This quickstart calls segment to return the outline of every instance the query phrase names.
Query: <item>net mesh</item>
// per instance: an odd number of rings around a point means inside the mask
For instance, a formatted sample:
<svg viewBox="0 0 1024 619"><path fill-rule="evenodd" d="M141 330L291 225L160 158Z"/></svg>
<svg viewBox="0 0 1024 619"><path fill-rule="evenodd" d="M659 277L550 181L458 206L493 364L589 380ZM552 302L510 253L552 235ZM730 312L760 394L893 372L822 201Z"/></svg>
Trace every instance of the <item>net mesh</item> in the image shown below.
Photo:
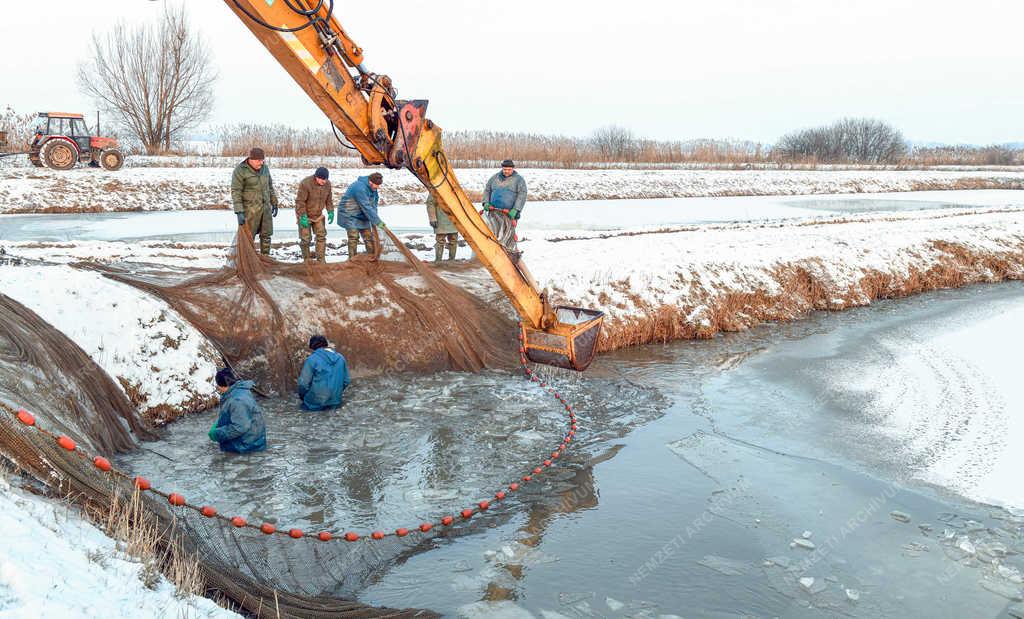
<svg viewBox="0 0 1024 619"><path fill-rule="evenodd" d="M441 278L414 256L390 231L377 242L377 254L342 263L319 265L282 263L256 253L248 229L240 228L229 265L215 270L172 269L165 266L77 264L162 298L215 344L237 371L278 392L291 391L311 333L323 333L348 357L355 375L380 372L459 370L476 371L486 368L512 368L515 364L515 330L505 307L491 307ZM388 617L435 616L427 611L372 608L343 599L370 583L383 570L431 544L429 534L407 539L391 538L371 543L323 542L311 538L295 539L232 527L226 520L170 507L146 494L141 497L147 510L187 551L196 555L209 590L224 595L253 615L292 617ZM7 413L27 402L51 430L64 432L100 453L124 452L135 447L134 437L151 438L123 391L78 346L31 311L0 294L0 405ZM67 452L45 433L18 424L10 414L0 414L0 453L59 493L102 513L132 488L129 480L99 472L77 451Z"/></svg>
<svg viewBox="0 0 1024 619"><path fill-rule="evenodd" d="M311 334L324 334L348 359L354 376L385 372L478 371L487 368L515 367L515 330L506 306L492 307L438 276L390 232L376 243L377 256L360 255L347 262L320 264L279 262L257 253L244 226L236 239L230 265L201 274L144 268L91 264L78 266L99 270L111 278L154 294L167 302L216 345L241 376L254 377L261 387L284 393L292 390Z"/></svg>
<svg viewBox="0 0 1024 619"><path fill-rule="evenodd" d="M492 209L485 212L484 217L486 222L499 241L509 252L517 252L518 239L516 231L516 222L503 212Z"/></svg>

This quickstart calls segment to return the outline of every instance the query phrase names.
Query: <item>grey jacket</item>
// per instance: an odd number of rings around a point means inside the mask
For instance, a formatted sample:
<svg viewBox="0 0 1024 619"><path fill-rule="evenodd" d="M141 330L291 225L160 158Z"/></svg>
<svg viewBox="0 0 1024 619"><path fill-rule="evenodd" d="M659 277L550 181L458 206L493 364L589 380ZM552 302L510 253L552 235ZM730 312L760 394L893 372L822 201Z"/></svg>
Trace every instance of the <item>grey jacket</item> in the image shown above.
<svg viewBox="0 0 1024 619"><path fill-rule="evenodd" d="M492 204L496 208L509 210L514 208L521 214L527 198L527 186L525 180L517 171L507 178L500 171L488 180L483 193L483 202Z"/></svg>

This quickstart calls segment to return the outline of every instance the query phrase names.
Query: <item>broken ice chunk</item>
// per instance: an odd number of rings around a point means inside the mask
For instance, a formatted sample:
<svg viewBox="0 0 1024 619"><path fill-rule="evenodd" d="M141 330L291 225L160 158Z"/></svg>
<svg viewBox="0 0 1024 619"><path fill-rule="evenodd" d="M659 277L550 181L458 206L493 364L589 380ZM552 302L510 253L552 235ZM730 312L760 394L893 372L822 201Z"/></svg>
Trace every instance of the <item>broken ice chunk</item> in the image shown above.
<svg viewBox="0 0 1024 619"><path fill-rule="evenodd" d="M983 588L995 594L1015 602L1020 602L1024 601L1024 596L1019 588L1005 583L985 580L980 580L979 585Z"/></svg>
<svg viewBox="0 0 1024 619"><path fill-rule="evenodd" d="M893 519L903 523L910 523L911 519L910 515L904 512L896 510L890 511L890 515Z"/></svg>
<svg viewBox="0 0 1024 619"><path fill-rule="evenodd" d="M815 544L811 541L807 539L801 538L795 538L791 544L791 548L799 547L808 550L813 550L816 548Z"/></svg>
<svg viewBox="0 0 1024 619"><path fill-rule="evenodd" d="M718 572L725 575L734 576L745 574L747 570L747 563L713 555L707 555L697 562L698 564Z"/></svg>
<svg viewBox="0 0 1024 619"><path fill-rule="evenodd" d="M784 568L788 568L792 562L787 556L780 556L767 557L764 561L770 565L775 565Z"/></svg>
<svg viewBox="0 0 1024 619"><path fill-rule="evenodd" d="M998 565L997 570L998 574L1004 578L1016 584L1024 584L1024 578L1018 569L1012 566Z"/></svg>
<svg viewBox="0 0 1024 619"><path fill-rule="evenodd" d="M976 554L976 548L974 544L965 536L960 536L957 541L957 547L961 550L969 555L973 555Z"/></svg>

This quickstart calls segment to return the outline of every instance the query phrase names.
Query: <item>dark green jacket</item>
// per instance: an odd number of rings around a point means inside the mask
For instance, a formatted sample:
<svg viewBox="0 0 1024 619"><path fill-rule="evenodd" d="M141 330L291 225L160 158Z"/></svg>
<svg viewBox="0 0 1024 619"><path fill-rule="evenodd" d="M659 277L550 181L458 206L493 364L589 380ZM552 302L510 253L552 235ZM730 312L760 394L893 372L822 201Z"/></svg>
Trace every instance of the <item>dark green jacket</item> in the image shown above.
<svg viewBox="0 0 1024 619"><path fill-rule="evenodd" d="M278 207L278 198L274 189L268 166L265 162L259 171L254 170L244 159L233 171L231 186L232 206L235 213Z"/></svg>
<svg viewBox="0 0 1024 619"><path fill-rule="evenodd" d="M432 223L436 221L437 225L434 229L435 234L453 234L459 232L451 221L449 217L437 204L432 195L428 197L426 204L428 216L428 220Z"/></svg>

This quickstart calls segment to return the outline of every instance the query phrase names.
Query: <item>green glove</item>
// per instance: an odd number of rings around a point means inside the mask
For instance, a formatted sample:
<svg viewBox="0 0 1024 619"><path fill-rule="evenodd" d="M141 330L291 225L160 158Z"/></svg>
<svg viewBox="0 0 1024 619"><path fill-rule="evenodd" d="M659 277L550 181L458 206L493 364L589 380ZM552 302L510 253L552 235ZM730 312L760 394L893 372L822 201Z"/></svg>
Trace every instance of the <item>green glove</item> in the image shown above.
<svg viewBox="0 0 1024 619"><path fill-rule="evenodd" d="M379 228L385 230L387 230L387 226L386 223L382 222L381 221L378 225Z"/></svg>
<svg viewBox="0 0 1024 619"><path fill-rule="evenodd" d="M300 217L299 221L299 225L304 228L306 228L310 227L310 223L309 220L308 215L304 214Z"/></svg>
<svg viewBox="0 0 1024 619"><path fill-rule="evenodd" d="M492 206L489 202L484 202L482 205L484 211L488 211L491 210Z"/></svg>
<svg viewBox="0 0 1024 619"><path fill-rule="evenodd" d="M327 213L327 217L329 225L334 223L335 213L333 209L329 209Z"/></svg>
<svg viewBox="0 0 1024 619"><path fill-rule="evenodd" d="M513 219L518 219L519 213L519 211L515 208L511 208L508 213L508 216Z"/></svg>
<svg viewBox="0 0 1024 619"><path fill-rule="evenodd" d="M211 441L217 442L217 438L216 440L214 433L217 428L217 422L214 422L214 423L211 427L208 433L208 436Z"/></svg>

